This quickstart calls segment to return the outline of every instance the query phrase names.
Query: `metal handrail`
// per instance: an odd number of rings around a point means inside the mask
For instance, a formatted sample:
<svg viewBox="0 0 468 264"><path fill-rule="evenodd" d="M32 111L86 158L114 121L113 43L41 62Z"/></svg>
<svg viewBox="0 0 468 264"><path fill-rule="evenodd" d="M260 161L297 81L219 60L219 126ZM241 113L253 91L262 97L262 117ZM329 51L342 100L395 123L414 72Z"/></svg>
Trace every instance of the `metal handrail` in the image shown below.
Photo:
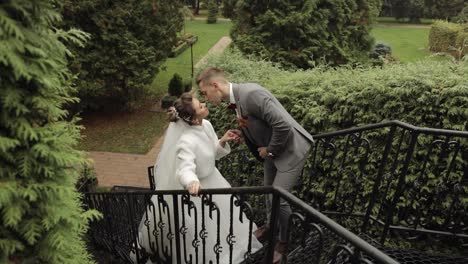
<svg viewBox="0 0 468 264"><path fill-rule="evenodd" d="M341 130L337 131L322 133L313 135L314 138L317 139L338 136L344 135L352 133L361 132L381 128L395 126L408 129L417 132L425 133L429 134L450 135L454 136L467 137L468 139L468 131L460 131L444 129L440 129L421 127L416 126L397 120L393 120L391 121L387 121L379 123L360 126Z"/></svg>
<svg viewBox="0 0 468 264"><path fill-rule="evenodd" d="M367 242L357 236L315 209L290 193L279 187L264 186L266 187L240 187L228 188L204 189L200 191L200 195L225 194L233 195L238 194L273 194L273 208L277 208L279 205L279 199L285 199L294 207L302 210L302 213L315 222L324 226L341 238L345 239L348 243L354 246L362 252L378 261L378 263L393 264L399 263L381 251ZM188 191L182 190L159 190L155 191L140 191L136 193L106 193L105 196L130 197L133 195L147 196L158 195L186 195ZM273 243L270 243L265 260L265 263L271 263L273 256ZM95 192L91 193L85 193L88 198L95 195L102 197L103 193ZM276 210L272 210L272 223L276 217ZM270 234L270 239L273 239L273 234ZM274 224L273 222L271 228L274 229Z"/></svg>

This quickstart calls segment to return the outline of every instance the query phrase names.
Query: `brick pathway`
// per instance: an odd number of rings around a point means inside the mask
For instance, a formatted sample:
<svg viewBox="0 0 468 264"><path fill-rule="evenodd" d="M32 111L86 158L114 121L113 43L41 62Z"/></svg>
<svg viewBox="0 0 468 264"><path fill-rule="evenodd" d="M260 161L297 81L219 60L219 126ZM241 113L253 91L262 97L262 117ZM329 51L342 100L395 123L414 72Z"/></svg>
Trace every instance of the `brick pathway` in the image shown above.
<svg viewBox="0 0 468 264"><path fill-rule="evenodd" d="M145 187L149 187L147 167L154 165L158 153L159 153L163 140L161 136L151 150L145 155L119 153L105 152L89 152L89 156L94 162L94 166L99 186L110 187L116 185L132 186ZM222 52L231 42L230 37L222 37L208 52L209 54ZM206 59L206 55L194 66L197 67L201 65Z"/></svg>

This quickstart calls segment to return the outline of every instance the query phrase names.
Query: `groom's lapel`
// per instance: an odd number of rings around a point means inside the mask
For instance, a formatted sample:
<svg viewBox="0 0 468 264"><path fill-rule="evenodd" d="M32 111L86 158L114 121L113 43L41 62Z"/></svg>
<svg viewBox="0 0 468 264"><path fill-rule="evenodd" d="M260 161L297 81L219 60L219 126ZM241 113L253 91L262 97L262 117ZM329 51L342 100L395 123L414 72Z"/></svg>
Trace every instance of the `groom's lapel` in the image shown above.
<svg viewBox="0 0 468 264"><path fill-rule="evenodd" d="M233 91L235 102L237 109L237 110L240 115L244 114L242 112L241 106L241 103L239 93L239 87L238 85L233 83L232 89Z"/></svg>

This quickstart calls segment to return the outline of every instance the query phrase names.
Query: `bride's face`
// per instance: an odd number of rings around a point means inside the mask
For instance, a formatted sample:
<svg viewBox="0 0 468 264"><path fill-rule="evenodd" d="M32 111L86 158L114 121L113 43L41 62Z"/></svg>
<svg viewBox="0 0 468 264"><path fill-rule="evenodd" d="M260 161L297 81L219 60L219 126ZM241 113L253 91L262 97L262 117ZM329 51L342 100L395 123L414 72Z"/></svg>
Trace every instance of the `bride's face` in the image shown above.
<svg viewBox="0 0 468 264"><path fill-rule="evenodd" d="M200 102L197 98L193 98L193 100L192 102L194 110L195 110L197 119L201 120L202 119L208 116L209 112L208 108L206 107L205 103L200 103Z"/></svg>

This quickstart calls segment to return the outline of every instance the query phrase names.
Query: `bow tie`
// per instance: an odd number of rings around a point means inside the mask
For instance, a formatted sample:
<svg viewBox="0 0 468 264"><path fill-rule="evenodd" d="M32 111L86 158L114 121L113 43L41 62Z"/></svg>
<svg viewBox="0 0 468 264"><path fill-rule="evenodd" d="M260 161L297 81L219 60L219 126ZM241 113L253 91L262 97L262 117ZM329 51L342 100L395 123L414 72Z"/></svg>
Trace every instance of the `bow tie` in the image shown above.
<svg viewBox="0 0 468 264"><path fill-rule="evenodd" d="M232 104L232 103L228 105L227 108L231 110L235 110L237 108L236 104Z"/></svg>

